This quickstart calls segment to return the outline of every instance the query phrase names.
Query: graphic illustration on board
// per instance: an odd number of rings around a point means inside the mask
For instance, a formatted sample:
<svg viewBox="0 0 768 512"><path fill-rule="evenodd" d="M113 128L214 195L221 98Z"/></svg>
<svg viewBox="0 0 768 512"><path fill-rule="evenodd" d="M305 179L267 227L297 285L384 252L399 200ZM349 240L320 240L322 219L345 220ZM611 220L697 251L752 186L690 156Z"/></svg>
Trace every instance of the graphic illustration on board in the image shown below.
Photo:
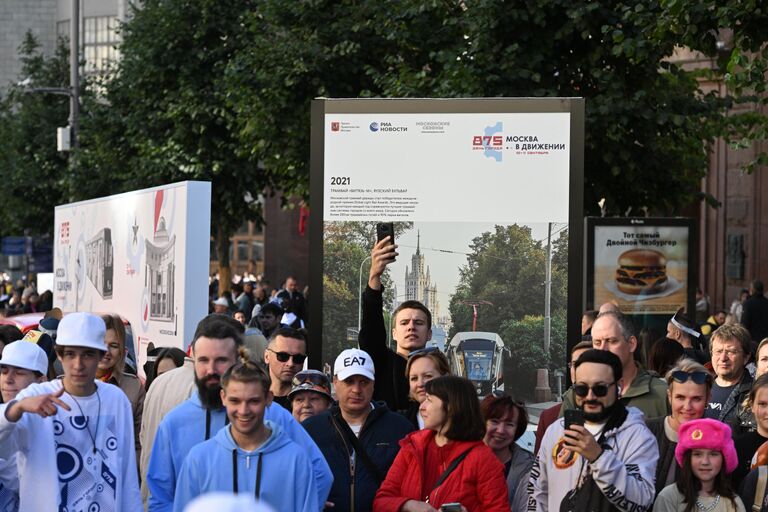
<svg viewBox="0 0 768 512"><path fill-rule="evenodd" d="M113 290L113 277L114 271L112 237L110 228L105 228L99 231L97 235L90 239L86 246L86 264L87 276L103 299L107 300L112 298Z"/></svg>
<svg viewBox="0 0 768 512"><path fill-rule="evenodd" d="M149 298L149 315L150 320L169 321L174 321L175 265L175 235L169 237L164 216L160 216L164 196L162 191L158 191L155 198L154 223L154 234L152 242L145 240L146 252L145 277L145 290L148 290Z"/></svg>

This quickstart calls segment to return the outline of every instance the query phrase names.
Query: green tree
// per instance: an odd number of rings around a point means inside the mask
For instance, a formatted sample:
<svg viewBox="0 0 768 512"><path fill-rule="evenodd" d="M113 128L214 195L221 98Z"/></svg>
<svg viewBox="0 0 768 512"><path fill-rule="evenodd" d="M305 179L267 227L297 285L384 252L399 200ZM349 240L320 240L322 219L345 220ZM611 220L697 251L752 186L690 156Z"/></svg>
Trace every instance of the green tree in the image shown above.
<svg viewBox="0 0 768 512"><path fill-rule="evenodd" d="M496 226L494 231L483 233L472 241L466 265L460 270L460 282L449 306L452 321L451 336L458 332L472 330L472 308L465 301L486 301L491 304L479 306L478 330L498 333L506 321L521 319L526 316L542 316L544 309L546 258L546 240L533 240L529 227L513 225L509 226ZM551 307L552 315L563 314L567 306L567 266L563 267L558 263L568 259L562 255L567 249L567 244L553 244L552 286ZM559 240L567 240L566 235L561 231Z"/></svg>
<svg viewBox="0 0 768 512"><path fill-rule="evenodd" d="M536 382L536 370L542 368L548 368L552 377L555 370L563 370L565 366L566 340L566 322L564 312L552 317L550 347L549 354L544 354L543 341L544 318L540 316L526 316L518 320L512 319L504 322L499 332L506 346L511 351L509 357L505 358L504 376L506 389L513 389L518 399L533 399Z"/></svg>
<svg viewBox="0 0 768 512"><path fill-rule="evenodd" d="M212 181L212 230L218 252L222 288L229 284L229 238L247 219L262 224L262 196L279 190L287 196L300 189L289 175L265 164L267 155L257 146L244 146L238 137L237 114L231 107L230 94L225 81L226 72L234 55L250 42L240 35L243 29L242 16L254 8L253 2L222 2L215 0L146 0L122 28L121 58L106 84L105 107L94 113L94 121L83 138L82 164L89 169L92 188L133 189L186 180ZM243 79L251 74L250 70L240 69Z"/></svg>
<svg viewBox="0 0 768 512"><path fill-rule="evenodd" d="M68 153L58 152L56 146L56 129L67 125L69 109L67 96L31 92L33 88L67 88L69 80L68 51L64 41L59 41L54 56L48 57L44 56L35 37L28 31L19 49L22 65L22 69L17 82L24 81L24 86L17 83L9 84L0 102L0 178L3 190L3 206L0 210L0 235L20 235L26 231L32 235L51 234L54 223L54 206L68 201L70 187L68 161Z"/></svg>

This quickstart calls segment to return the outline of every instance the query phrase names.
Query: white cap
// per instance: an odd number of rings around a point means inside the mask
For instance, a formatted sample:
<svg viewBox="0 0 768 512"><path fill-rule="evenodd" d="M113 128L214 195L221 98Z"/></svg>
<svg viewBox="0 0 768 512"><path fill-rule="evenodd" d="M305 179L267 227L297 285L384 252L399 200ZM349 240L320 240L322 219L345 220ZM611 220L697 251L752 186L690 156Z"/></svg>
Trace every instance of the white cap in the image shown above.
<svg viewBox="0 0 768 512"><path fill-rule="evenodd" d="M219 512L274 512L273 508L262 502L257 502L253 496L245 493L241 494L234 494L222 492L212 492L197 497L184 508L184 512L208 512L212 510Z"/></svg>
<svg viewBox="0 0 768 512"><path fill-rule="evenodd" d="M365 351L358 349L346 349L339 354L336 359L334 365L334 374L339 380L344 380L353 375L361 375L375 381L375 373L374 364L370 355Z"/></svg>
<svg viewBox="0 0 768 512"><path fill-rule="evenodd" d="M96 349L103 352L107 350L105 340L106 326L102 318L91 313L81 312L76 312L64 316L59 325L57 331L56 345L61 346L71 346Z"/></svg>
<svg viewBox="0 0 768 512"><path fill-rule="evenodd" d="M48 368L48 359L44 350L35 343L27 341L20 340L9 344L4 348L0 362L0 366L10 366L38 372L47 376Z"/></svg>
<svg viewBox="0 0 768 512"><path fill-rule="evenodd" d="M229 303L226 298L222 297L220 297L213 302L214 305L225 306L229 307Z"/></svg>

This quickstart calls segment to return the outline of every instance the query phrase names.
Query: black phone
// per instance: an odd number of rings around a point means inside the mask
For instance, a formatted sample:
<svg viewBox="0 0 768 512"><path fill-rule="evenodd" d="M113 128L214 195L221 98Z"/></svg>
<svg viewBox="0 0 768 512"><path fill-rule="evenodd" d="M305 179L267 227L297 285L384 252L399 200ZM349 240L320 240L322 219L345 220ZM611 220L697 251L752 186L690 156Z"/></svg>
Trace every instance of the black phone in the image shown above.
<svg viewBox="0 0 768 512"><path fill-rule="evenodd" d="M461 512L462 510L462 505L459 503L446 503L441 506L440 511L441 512Z"/></svg>
<svg viewBox="0 0 768 512"><path fill-rule="evenodd" d="M570 428L571 425L577 425L584 426L584 412L579 409L569 409L564 412L564 427L566 430Z"/></svg>
<svg viewBox="0 0 768 512"><path fill-rule="evenodd" d="M377 242L382 240L388 236L390 237L390 243L393 244L395 243L394 235L394 223L390 222L388 223L377 223L376 228L376 232Z"/></svg>

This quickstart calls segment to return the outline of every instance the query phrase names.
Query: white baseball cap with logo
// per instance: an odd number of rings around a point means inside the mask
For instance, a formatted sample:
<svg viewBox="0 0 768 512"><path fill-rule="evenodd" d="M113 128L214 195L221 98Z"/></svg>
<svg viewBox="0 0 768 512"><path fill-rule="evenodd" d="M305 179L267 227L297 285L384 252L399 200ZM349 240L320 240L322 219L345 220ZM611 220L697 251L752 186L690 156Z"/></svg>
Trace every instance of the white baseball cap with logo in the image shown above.
<svg viewBox="0 0 768 512"><path fill-rule="evenodd" d="M56 345L89 348L105 352L107 349L105 341L106 325L102 318L94 314L85 312L78 312L65 315L58 326L57 333Z"/></svg>
<svg viewBox="0 0 768 512"><path fill-rule="evenodd" d="M48 369L48 359L44 350L36 344L28 341L18 340L8 345L4 348L0 362L0 366L11 366L41 373L43 375L47 375Z"/></svg>
<svg viewBox="0 0 768 512"><path fill-rule="evenodd" d="M375 370L373 361L370 355L366 352L362 350L353 348L342 351L337 357L334 364L334 374L339 380L344 380L353 375L361 375L375 381Z"/></svg>

